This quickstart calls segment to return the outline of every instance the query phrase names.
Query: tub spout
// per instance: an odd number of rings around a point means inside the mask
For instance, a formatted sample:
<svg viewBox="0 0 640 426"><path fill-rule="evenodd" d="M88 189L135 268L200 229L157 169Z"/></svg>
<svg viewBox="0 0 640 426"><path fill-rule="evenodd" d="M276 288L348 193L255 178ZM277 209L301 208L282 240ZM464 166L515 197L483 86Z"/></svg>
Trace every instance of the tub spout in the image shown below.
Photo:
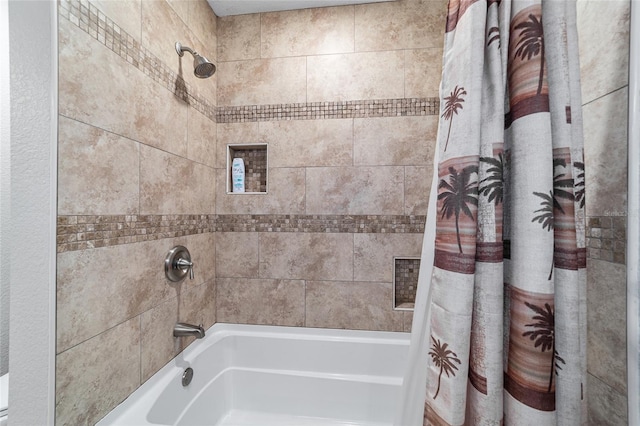
<svg viewBox="0 0 640 426"><path fill-rule="evenodd" d="M202 324L198 325L198 326L185 323L176 323L173 330L173 337L193 336L199 339L205 337L205 331Z"/></svg>

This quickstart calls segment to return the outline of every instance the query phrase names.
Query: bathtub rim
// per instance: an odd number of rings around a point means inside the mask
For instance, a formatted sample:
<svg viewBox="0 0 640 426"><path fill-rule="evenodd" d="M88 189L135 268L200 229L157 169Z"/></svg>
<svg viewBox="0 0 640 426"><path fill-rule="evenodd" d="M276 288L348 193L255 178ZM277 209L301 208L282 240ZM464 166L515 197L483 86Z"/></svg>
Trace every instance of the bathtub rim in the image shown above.
<svg viewBox="0 0 640 426"><path fill-rule="evenodd" d="M175 379L176 375L191 365L194 359L218 342L229 337L255 337L299 340L355 343L402 346L410 347L410 333L403 332L357 330L261 325L224 323L219 322L207 329L204 339L195 341L168 362L159 370L143 383L124 400L115 407L96 423L97 426L110 425L128 412L134 405L141 404L146 414L151 409L158 395Z"/></svg>

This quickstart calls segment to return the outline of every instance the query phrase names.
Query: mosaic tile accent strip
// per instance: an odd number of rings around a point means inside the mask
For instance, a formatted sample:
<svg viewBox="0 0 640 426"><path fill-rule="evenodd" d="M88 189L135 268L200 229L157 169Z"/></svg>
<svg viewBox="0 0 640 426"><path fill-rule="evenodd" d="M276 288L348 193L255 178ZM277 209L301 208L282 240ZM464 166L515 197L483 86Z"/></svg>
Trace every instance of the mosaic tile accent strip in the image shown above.
<svg viewBox="0 0 640 426"><path fill-rule="evenodd" d="M626 216L602 216L600 217L588 217L587 222L587 257L591 259L597 259L620 264L626 264Z"/></svg>
<svg viewBox="0 0 640 426"><path fill-rule="evenodd" d="M81 250L118 245L211 232L312 232L335 233L423 233L426 217L418 215L414 216L400 216L366 215L352 216L330 215L98 215L92 216L71 215L57 217L57 252Z"/></svg>
<svg viewBox="0 0 640 426"><path fill-rule="evenodd" d="M413 216L395 215L388 216L384 215L218 215L216 222L216 232L315 232L338 233L423 233L426 217L417 215Z"/></svg>
<svg viewBox="0 0 640 426"><path fill-rule="evenodd" d="M202 96L181 77L171 70L158 58L104 14L93 4L85 0L59 0L58 14L85 32L129 63L163 86L185 102L212 120L216 120L216 106Z"/></svg>
<svg viewBox="0 0 640 426"><path fill-rule="evenodd" d="M230 149L231 153L231 160L234 158L242 158L245 166L245 192L267 192L267 150L265 145L265 148L249 149Z"/></svg>
<svg viewBox="0 0 640 426"><path fill-rule="evenodd" d="M215 215L101 215L97 216L58 216L57 223L57 252L63 252L81 250L118 245L211 232L215 230Z"/></svg>
<svg viewBox="0 0 640 426"><path fill-rule="evenodd" d="M394 258L394 277L395 307L398 308L413 308L415 304L420 264L420 259L410 258Z"/></svg>
<svg viewBox="0 0 640 426"><path fill-rule="evenodd" d="M234 123L264 121L297 120L358 118L379 117L438 115L439 111L439 98L401 98L399 99L359 100L349 101L303 103L241 106L218 106L216 115L218 123Z"/></svg>

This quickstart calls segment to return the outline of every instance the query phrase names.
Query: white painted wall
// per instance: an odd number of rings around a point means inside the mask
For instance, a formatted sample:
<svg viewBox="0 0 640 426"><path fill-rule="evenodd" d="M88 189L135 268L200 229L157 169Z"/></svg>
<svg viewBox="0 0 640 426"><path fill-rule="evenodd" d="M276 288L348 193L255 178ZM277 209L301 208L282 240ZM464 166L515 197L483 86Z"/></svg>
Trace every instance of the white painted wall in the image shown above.
<svg viewBox="0 0 640 426"><path fill-rule="evenodd" d="M11 76L10 82L11 130L10 136L11 162L11 220L9 234L10 258L8 263L3 262L3 267L9 265L11 278L9 367L11 376L9 395L11 426L53 424L55 404L55 274L57 111L57 29L56 2L52 0L29 1L9 0L9 38L11 58L10 66Z"/></svg>
<svg viewBox="0 0 640 426"><path fill-rule="evenodd" d="M627 364L628 380L627 384L628 406L628 425L640 425L640 1L634 0L631 4L629 95L628 170L628 209L627 234Z"/></svg>
<svg viewBox="0 0 640 426"><path fill-rule="evenodd" d="M10 153L9 134L10 115L9 104L9 41L8 18L8 3L4 0L0 0L0 259L5 258L9 254L8 241L10 198L9 186L10 182L10 164L9 157ZM8 373L9 345L9 268L0 268L0 376Z"/></svg>

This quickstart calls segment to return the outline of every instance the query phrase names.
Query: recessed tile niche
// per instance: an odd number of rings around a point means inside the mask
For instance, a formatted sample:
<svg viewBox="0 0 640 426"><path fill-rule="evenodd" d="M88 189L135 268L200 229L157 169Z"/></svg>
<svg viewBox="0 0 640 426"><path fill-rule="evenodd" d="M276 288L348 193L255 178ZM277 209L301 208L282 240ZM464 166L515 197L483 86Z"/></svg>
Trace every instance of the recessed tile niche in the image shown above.
<svg viewBox="0 0 640 426"><path fill-rule="evenodd" d="M226 190L227 194L239 195L246 194L266 194L268 185L268 168L267 143L259 143L257 144L231 144L227 145L227 175ZM232 163L234 158L243 158L245 169L245 192L232 192Z"/></svg>
<svg viewBox="0 0 640 426"><path fill-rule="evenodd" d="M415 303L420 265L420 257L394 257L394 310L404 310L413 311Z"/></svg>

